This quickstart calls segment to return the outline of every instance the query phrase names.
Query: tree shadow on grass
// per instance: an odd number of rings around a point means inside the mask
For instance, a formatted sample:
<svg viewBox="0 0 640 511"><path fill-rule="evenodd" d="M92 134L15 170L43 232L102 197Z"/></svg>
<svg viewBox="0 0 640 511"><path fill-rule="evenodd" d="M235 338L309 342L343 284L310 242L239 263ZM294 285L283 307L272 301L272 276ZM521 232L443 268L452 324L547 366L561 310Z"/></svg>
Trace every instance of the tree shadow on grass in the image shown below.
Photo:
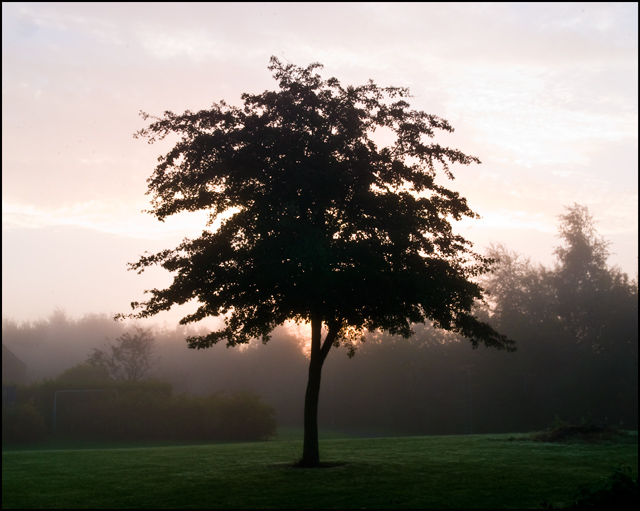
<svg viewBox="0 0 640 511"><path fill-rule="evenodd" d="M334 462L329 461L327 462L321 462L317 465L310 466L302 463L299 461L294 462L290 462L276 463L269 465L274 468L297 469L314 469L333 468L337 468L342 467L347 465L347 462L334 461Z"/></svg>

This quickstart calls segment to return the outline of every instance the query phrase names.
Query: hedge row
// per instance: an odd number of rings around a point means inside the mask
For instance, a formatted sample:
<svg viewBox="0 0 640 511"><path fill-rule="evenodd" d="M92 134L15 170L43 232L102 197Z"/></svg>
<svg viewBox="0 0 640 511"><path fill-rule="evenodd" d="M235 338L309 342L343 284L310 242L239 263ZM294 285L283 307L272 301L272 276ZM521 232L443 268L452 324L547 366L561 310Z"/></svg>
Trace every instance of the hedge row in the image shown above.
<svg viewBox="0 0 640 511"><path fill-rule="evenodd" d="M261 402L260 397L250 394L239 394L232 396L216 394L205 397L168 397L156 393L130 392L116 398L107 394L99 397L88 395L81 399L71 399L66 403L58 405L55 434L61 436L88 439L121 440L193 440L238 441L266 440L276 434L275 409Z"/></svg>
<svg viewBox="0 0 640 511"><path fill-rule="evenodd" d="M17 404L3 411L3 444L41 441L49 436L96 440L113 440L246 441L265 440L276 435L275 409L263 402L258 395L247 393L229 395L218 393L204 397L172 395L171 385L165 382L111 382L98 385L75 386L62 385L57 381L46 381L32 386L19 388ZM76 392L79 390L98 390L102 392ZM61 390L74 390L67 392L55 392Z"/></svg>

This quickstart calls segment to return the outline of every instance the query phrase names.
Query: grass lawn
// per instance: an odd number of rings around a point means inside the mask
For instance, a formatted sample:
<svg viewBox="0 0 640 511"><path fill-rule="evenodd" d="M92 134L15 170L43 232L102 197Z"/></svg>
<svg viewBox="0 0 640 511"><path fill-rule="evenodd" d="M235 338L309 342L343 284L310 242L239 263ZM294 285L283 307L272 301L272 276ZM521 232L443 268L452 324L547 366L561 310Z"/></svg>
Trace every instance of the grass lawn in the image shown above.
<svg viewBox="0 0 640 511"><path fill-rule="evenodd" d="M77 448L26 450L3 450L2 508L263 508L280 509L309 508L537 508L543 499L556 505L569 501L580 484L595 485L610 475L619 464L630 465L636 478L638 465L637 434L626 442L598 444L568 444L533 442L525 435L487 435L349 439L324 436L320 444L322 461L334 463L331 468L309 469L292 468L291 463L301 456L302 444L294 432L287 432L276 442L142 447Z"/></svg>

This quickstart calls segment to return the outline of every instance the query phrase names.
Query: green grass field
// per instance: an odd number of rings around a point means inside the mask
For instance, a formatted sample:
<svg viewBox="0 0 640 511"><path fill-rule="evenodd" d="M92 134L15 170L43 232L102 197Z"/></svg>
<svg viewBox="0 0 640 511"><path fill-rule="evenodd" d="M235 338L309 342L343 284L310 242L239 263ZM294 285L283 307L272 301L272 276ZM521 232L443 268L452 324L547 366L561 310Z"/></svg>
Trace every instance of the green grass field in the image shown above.
<svg viewBox="0 0 640 511"><path fill-rule="evenodd" d="M486 435L384 438L337 438L333 435L322 435L321 456L323 461L332 463L332 467L315 469L292 468L291 464L300 456L302 446L297 432L286 431L277 442L141 447L96 446L79 448L58 444L49 449L3 450L2 508L269 508L273 509L316 508L539 508L542 500L557 505L569 501L580 484L597 485L622 463L631 466L636 478L638 465L637 434L624 442L597 444L567 444L532 442L526 435Z"/></svg>

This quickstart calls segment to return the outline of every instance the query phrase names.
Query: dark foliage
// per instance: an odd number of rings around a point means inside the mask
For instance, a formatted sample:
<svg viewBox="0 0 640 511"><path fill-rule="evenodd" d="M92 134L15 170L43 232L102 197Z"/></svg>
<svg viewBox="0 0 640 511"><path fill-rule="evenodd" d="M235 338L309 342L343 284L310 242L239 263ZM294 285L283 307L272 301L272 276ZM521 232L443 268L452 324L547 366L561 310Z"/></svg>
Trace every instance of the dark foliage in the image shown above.
<svg viewBox="0 0 640 511"><path fill-rule="evenodd" d="M103 367L87 363L83 363L69 368L62 372L56 379L57 384L65 384L71 387L88 388L88 386L102 385L113 381L107 370Z"/></svg>
<svg viewBox="0 0 640 511"><path fill-rule="evenodd" d="M13 444L32 443L39 442L47 438L47 429L42 414L37 410L32 401L2 410L2 444Z"/></svg>
<svg viewBox="0 0 640 511"><path fill-rule="evenodd" d="M488 254L499 261L496 272L486 278L485 285L491 296L490 322L497 328L518 340L519 351L511 359L507 367L494 368L500 379L486 379L488 393L499 392L507 375L512 383L512 415L523 419L513 423L513 431L544 428L557 414L574 422L588 414L601 421L623 425L627 428L638 428L638 292L637 281L632 281L618 269L606 265L608 242L596 233L594 220L585 207L576 204L560 217L559 236L563 243L555 250L558 259L554 268L537 265L501 246L494 247Z"/></svg>
<svg viewBox="0 0 640 511"><path fill-rule="evenodd" d="M256 441L275 437L277 424L274 409L255 394L248 392L225 393L219 392L202 397L173 395L171 384L159 380L139 381L118 381L106 378L100 373L87 373L86 369L93 366L80 365L66 371L59 379L18 387L18 405L3 412L3 442L10 443L38 441L49 435L66 438L100 440ZM53 421L54 399L56 403L55 426Z"/></svg>
<svg viewBox="0 0 640 511"><path fill-rule="evenodd" d="M256 395L244 394L231 395L215 394L204 397L176 397L134 390L115 399L111 396L79 400L68 404L65 413L59 417L59 425L56 435L77 438L109 440L249 441L266 440L276 435L275 411Z"/></svg>
<svg viewBox="0 0 640 511"><path fill-rule="evenodd" d="M638 509L639 502L638 495L638 483L637 476L634 480L631 475L632 474L631 467L627 466L621 466L606 480L594 487L583 486L576 493L572 501L564 506L558 507L555 509L569 509L634 510ZM544 501L540 506L544 509L554 509L554 506Z"/></svg>
<svg viewBox="0 0 640 511"><path fill-rule="evenodd" d="M224 340L231 346L258 338L267 341L272 330L286 320L312 321L315 316L329 327L333 341L350 341L349 329L386 330L393 334L411 335L411 324L430 320L441 328L458 332L477 343L510 349L513 343L473 317L471 310L475 299L482 298L482 289L469 278L488 272L491 261L470 251L470 243L453 233L449 220L477 216L459 194L434 183L438 163L450 178L449 163L469 164L479 159L425 140L433 137L436 130L454 131L445 119L410 109L404 98L409 96L407 89L395 87L380 88L371 82L364 86L343 88L335 77L325 81L314 72L320 63L303 68L282 64L273 56L270 67L281 89L257 95L243 94L244 110L221 102L209 110L179 115L169 112L136 134L153 142L177 133L179 142L160 162L148 183L153 206L150 212L161 220L180 211L208 210L211 223L229 212L218 231L205 230L197 240L185 240L178 248L143 257L130 268L140 272L157 264L177 275L167 290L150 289L151 299L131 305L140 311L132 316L145 317L197 298L200 305L196 313L183 317L182 324L227 313L226 328L206 336L194 336L189 341L192 347L203 348ZM396 141L390 146L379 148L370 136L378 128L388 128Z"/></svg>

